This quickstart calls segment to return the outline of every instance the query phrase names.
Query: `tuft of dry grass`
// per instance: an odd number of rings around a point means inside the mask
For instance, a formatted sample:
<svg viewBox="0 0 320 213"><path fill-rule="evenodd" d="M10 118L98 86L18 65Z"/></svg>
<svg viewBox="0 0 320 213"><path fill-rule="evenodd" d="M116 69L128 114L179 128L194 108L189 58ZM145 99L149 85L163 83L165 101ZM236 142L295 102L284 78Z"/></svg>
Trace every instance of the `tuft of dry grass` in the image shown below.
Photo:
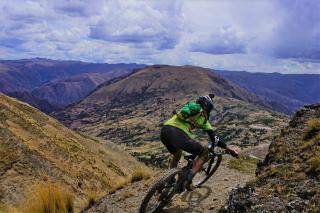
<svg viewBox="0 0 320 213"><path fill-rule="evenodd" d="M119 178L118 178L116 183L114 185L109 192L109 194L113 194L116 191L123 188L123 187L129 183L129 179L126 177L121 177Z"/></svg>
<svg viewBox="0 0 320 213"><path fill-rule="evenodd" d="M310 165L310 172L317 174L317 175L320 174L320 156L317 156L312 158L308 161Z"/></svg>
<svg viewBox="0 0 320 213"><path fill-rule="evenodd" d="M51 183L47 183L46 185L41 185L37 186L34 195L22 204L21 212L30 213L74 213L74 205L73 203L74 199L71 193L67 191L61 187L55 184Z"/></svg>
<svg viewBox="0 0 320 213"><path fill-rule="evenodd" d="M136 182L141 180L150 178L150 176L151 176L149 172L144 169L140 168L136 169L132 174L130 180L131 183Z"/></svg>
<svg viewBox="0 0 320 213"><path fill-rule="evenodd" d="M312 120L308 121L306 129L304 131L304 139L307 140L314 138L320 131L320 119L310 119Z"/></svg>
<svg viewBox="0 0 320 213"><path fill-rule="evenodd" d="M235 169L242 172L247 173L255 173L257 162L258 164L258 159L250 157L250 156L243 155L236 159L231 159L228 164L228 167L232 169Z"/></svg>
<svg viewBox="0 0 320 213"><path fill-rule="evenodd" d="M85 204L84 209L87 209L91 207L95 204L98 199L98 195L97 193L93 191L89 191L87 194L87 199Z"/></svg>
<svg viewBox="0 0 320 213"><path fill-rule="evenodd" d="M133 182L141 181L141 180L150 178L151 175L150 172L142 168L136 168L131 175L119 178L118 177L118 181L114 184L114 187L108 192L111 194L115 192L117 190L121 189L125 186L130 183L135 183Z"/></svg>

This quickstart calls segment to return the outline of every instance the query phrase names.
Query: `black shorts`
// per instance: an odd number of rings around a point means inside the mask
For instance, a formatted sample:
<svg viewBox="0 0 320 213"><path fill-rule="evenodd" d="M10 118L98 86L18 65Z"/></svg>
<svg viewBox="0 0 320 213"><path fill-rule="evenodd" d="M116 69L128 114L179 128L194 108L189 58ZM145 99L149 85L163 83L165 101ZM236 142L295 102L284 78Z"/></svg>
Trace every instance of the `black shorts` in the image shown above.
<svg viewBox="0 0 320 213"><path fill-rule="evenodd" d="M161 130L161 135L160 135L162 143L163 143L171 154L172 154L176 153L180 149L192 154L197 155L201 153L203 149L202 145L191 138L184 132L180 129L176 127L172 126L163 126Z"/></svg>

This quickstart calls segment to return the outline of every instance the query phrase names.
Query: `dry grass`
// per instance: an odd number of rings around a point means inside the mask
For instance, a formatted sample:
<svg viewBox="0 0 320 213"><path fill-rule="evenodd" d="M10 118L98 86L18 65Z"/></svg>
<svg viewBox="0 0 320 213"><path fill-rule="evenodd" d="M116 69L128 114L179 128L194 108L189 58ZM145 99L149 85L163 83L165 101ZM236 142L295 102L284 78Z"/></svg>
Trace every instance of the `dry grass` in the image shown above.
<svg viewBox="0 0 320 213"><path fill-rule="evenodd" d="M145 170L146 169L139 168L135 170L131 176L130 181L131 183L145 179L151 178L150 177L150 172Z"/></svg>
<svg viewBox="0 0 320 213"><path fill-rule="evenodd" d="M118 179L118 180L115 184L113 188L108 192L111 194L115 192L115 191L121 189L127 185L127 184L139 181L150 178L151 175L149 171L142 168L137 168L136 171L135 169L131 175L119 178Z"/></svg>
<svg viewBox="0 0 320 213"><path fill-rule="evenodd" d="M242 172L249 173L255 173L257 162L258 164L258 159L253 158L249 156L247 156L243 155L239 157L241 158L235 159L231 159L229 162L228 166L229 168L238 170Z"/></svg>
<svg viewBox="0 0 320 213"><path fill-rule="evenodd" d="M99 196L98 195L95 191L89 191L87 194L87 199L85 204L84 209L87 209L94 205L98 199Z"/></svg>
<svg viewBox="0 0 320 213"><path fill-rule="evenodd" d="M317 174L317 175L320 174L320 156L316 156L318 157L314 157L312 158L308 161L310 165L310 172Z"/></svg>
<svg viewBox="0 0 320 213"><path fill-rule="evenodd" d="M0 203L0 213L20 213L22 212L18 211L18 209L7 205L5 204Z"/></svg>
<svg viewBox="0 0 320 213"><path fill-rule="evenodd" d="M320 131L320 119L310 119L312 120L308 121L306 129L304 131L304 139L307 140L311 139L317 135Z"/></svg>
<svg viewBox="0 0 320 213"><path fill-rule="evenodd" d="M125 177L121 177L119 178L118 178L116 183L114 185L109 192L111 194L115 192L117 190L121 189L130 182L128 181L129 179Z"/></svg>
<svg viewBox="0 0 320 213"><path fill-rule="evenodd" d="M29 199L23 203L21 208L21 212L28 213L70 213L74 212L73 197L69 192L57 185L52 183L48 183L45 185L40 185L36 187L35 194Z"/></svg>

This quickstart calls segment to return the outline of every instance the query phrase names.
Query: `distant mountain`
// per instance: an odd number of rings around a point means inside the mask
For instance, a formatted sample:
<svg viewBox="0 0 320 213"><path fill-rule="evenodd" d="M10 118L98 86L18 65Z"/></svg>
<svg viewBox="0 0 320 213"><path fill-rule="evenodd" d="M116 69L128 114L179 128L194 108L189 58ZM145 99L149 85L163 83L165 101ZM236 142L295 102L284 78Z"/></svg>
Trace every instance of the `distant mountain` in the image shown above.
<svg viewBox="0 0 320 213"><path fill-rule="evenodd" d="M25 91L18 91L16 92L11 92L7 94L8 96L13 97L22 101L28 103L38 109L42 111L42 112L49 113L53 111L61 110L62 108L62 107L48 101L32 94L31 92Z"/></svg>
<svg viewBox="0 0 320 213"><path fill-rule="evenodd" d="M288 114L292 114L301 107L307 104L310 104L320 102L320 74L291 74L269 73L252 73L241 71L213 71L218 73L229 80L254 93L258 95L263 97L273 108L277 110Z"/></svg>
<svg viewBox="0 0 320 213"><path fill-rule="evenodd" d="M248 146L265 142L270 142L272 135L278 130L273 126L282 126L287 120L286 116L271 111L262 106L264 102L255 95L206 69L197 67L187 66L177 67L179 66L155 65L137 71L124 77L116 79L101 85L87 97L77 104L70 106L65 110L54 115L66 125L78 130L103 138L107 139L119 144L125 144L130 152L145 162L161 165L164 158L161 153L167 153L159 141L159 129L163 122L172 115L172 111L178 109L188 101L195 100L198 96L212 92L217 95L215 109L212 117L212 121L220 134L226 141L243 146ZM207 140L205 136L201 136L203 140Z"/></svg>
<svg viewBox="0 0 320 213"><path fill-rule="evenodd" d="M145 65L131 64L108 64L88 63L77 61L60 61L38 58L33 59L13 60L0 60L0 91L8 95L23 92L24 94L29 93L33 96L47 101L50 104L61 108L73 103L77 102L87 95L100 84L113 78L121 76L133 71L135 69L143 67ZM38 106L37 101L29 98L24 100L36 107ZM50 112L50 108L38 108L46 112ZM22 94L14 96L20 98Z"/></svg>
<svg viewBox="0 0 320 213"><path fill-rule="evenodd" d="M290 122L289 126L282 130L280 135L275 138L274 142L271 143L268 154L263 162L258 166L258 175L255 180L250 182L244 187L237 188L232 191L226 204L226 209L220 212L241 213L270 212L320 212L320 139L320 104L307 106L298 111Z"/></svg>
<svg viewBox="0 0 320 213"><path fill-rule="evenodd" d="M24 197L31 197L35 189L40 184L45 184L51 182L61 185L67 191L73 192L76 202L75 204L77 212L90 192L94 192L97 196L105 194L111 190L119 183L140 169L149 170L132 157L117 148L102 142L74 132L66 128L56 120L48 116L36 109L26 104L4 95L0 93L0 186L0 212L4 204L16 206L17 204L22 202Z"/></svg>
<svg viewBox="0 0 320 213"><path fill-rule="evenodd" d="M54 103L59 106L64 107L71 104L79 101L86 96L91 92L98 86L103 83L109 80L128 73L131 70L122 70L118 69L102 73L83 73L66 78L62 80L53 81L31 91L31 93L35 96L46 100L50 100L51 103Z"/></svg>

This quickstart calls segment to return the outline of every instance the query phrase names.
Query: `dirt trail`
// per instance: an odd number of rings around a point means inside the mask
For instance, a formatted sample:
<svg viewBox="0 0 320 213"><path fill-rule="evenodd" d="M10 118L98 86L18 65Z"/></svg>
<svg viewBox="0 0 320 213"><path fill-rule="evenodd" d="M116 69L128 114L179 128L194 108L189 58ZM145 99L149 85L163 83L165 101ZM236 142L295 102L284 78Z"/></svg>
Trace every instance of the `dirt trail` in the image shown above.
<svg viewBox="0 0 320 213"><path fill-rule="evenodd" d="M227 165L231 157L225 156L221 165L214 175L205 183L203 187L196 189L191 192L185 192L175 199L168 207L162 211L166 213L175 213L217 212L224 204L230 190L238 185L243 185L250 180L254 178L254 174L243 173L233 169L228 168ZM133 184L115 192L114 194L105 196L90 209L85 212L96 213L108 212L113 213L133 213L138 212L139 207L144 196L147 191L157 178L162 176L163 172L156 174L157 177L152 178L143 182L137 182ZM254 152L247 150L243 152L248 154L259 153L257 157L262 158L264 153L266 152L267 146L263 145L263 146L254 148Z"/></svg>

